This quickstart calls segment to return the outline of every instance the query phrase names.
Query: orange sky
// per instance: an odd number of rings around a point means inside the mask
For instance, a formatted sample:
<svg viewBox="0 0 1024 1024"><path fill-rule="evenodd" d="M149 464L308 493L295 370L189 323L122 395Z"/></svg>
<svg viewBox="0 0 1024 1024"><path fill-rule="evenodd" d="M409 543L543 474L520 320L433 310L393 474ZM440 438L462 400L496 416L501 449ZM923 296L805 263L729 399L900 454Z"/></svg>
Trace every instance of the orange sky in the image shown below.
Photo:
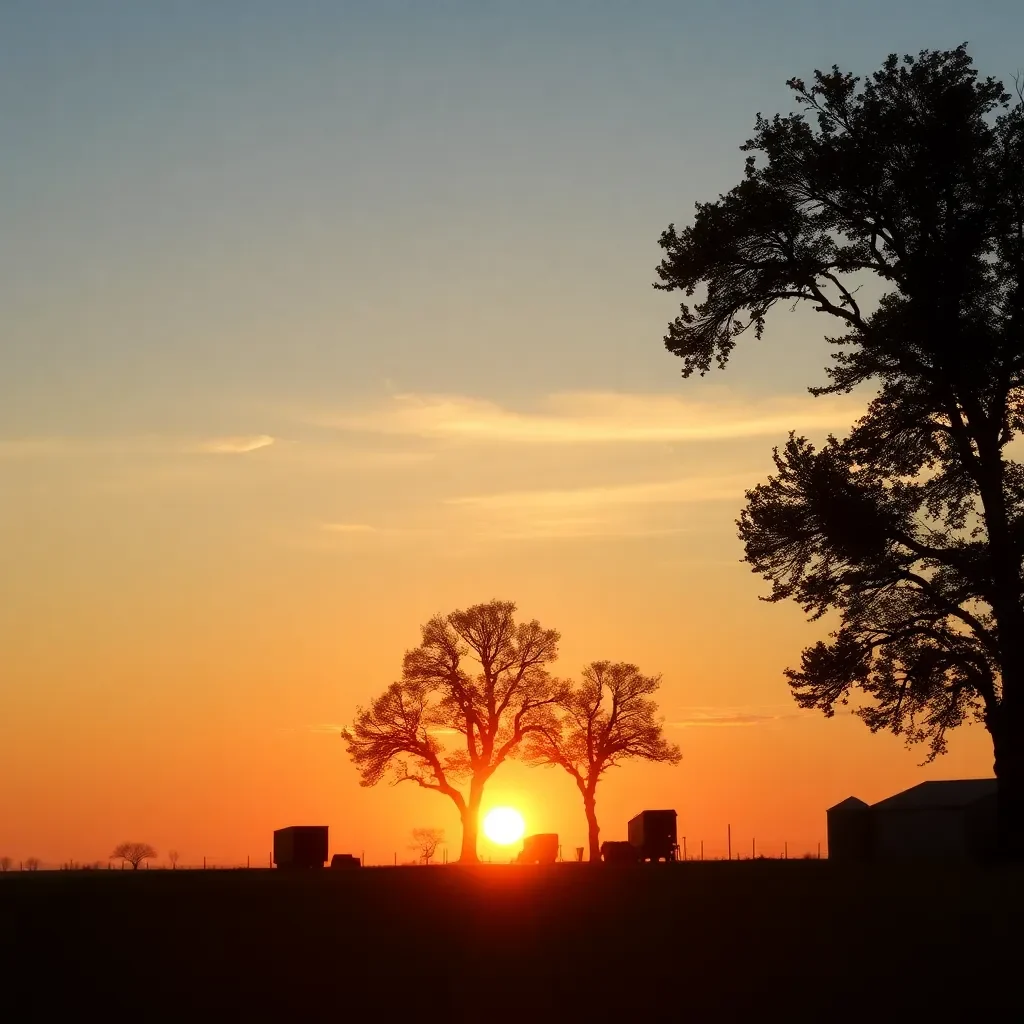
<svg viewBox="0 0 1024 1024"><path fill-rule="evenodd" d="M408 858L411 829L443 826L457 848L457 815L445 799L407 787L360 790L337 730L393 679L430 615L498 597L562 633L561 675L598 659L624 660L664 677L660 704L685 758L678 768L627 766L609 774L598 796L604 838L624 838L626 819L644 807L675 806L690 849L721 855L730 823L736 849L812 851L825 836L824 807L852 793L872 801L926 778L990 775L991 752L983 730L964 730L936 766L850 718L797 714L781 674L829 625L804 623L798 609L758 602L766 587L743 567L733 520L791 427L816 438L847 428L867 398L810 399L828 356L820 317L779 307L761 343L745 338L727 372L685 382L660 342L678 299L652 290L660 231L737 182L755 110L788 110L787 78L837 63L866 74L889 54L969 39L984 74L1013 74L1019 6L944 8L942 38L922 38L922 16L882 6L857 18L733 2L558 5L413 5L389 19L382 3L329 4L17 5L0 28L0 92L5 98L0 267L0 855L95 862L127 838L180 851L182 863L264 863L275 827L328 822L332 851L364 851L370 863ZM567 851L586 840L582 808L564 773L508 765L493 778L485 803L519 806L530 830L558 832Z"/></svg>

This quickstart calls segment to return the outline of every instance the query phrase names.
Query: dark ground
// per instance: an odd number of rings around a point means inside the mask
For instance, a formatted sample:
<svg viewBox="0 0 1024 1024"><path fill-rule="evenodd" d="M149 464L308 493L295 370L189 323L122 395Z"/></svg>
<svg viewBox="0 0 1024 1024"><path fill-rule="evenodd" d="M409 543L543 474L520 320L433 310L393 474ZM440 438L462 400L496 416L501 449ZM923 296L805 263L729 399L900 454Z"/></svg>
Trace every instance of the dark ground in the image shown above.
<svg viewBox="0 0 1024 1024"><path fill-rule="evenodd" d="M822 861L754 862L619 867L586 865L389 868L299 873L256 871L59 872L0 876L0 1018L13 1021L75 1019L99 1010L103 1019L162 1020L317 1020L496 1022L679 1020L864 1020L993 1019L1024 1010L1024 868L904 865L852 867Z"/></svg>

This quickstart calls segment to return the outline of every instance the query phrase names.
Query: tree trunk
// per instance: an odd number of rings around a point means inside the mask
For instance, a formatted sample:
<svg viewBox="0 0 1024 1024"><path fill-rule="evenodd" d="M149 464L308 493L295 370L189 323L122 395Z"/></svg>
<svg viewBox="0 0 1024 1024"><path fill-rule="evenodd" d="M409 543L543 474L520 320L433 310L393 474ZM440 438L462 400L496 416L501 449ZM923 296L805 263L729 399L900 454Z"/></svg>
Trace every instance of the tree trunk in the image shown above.
<svg viewBox="0 0 1024 1024"><path fill-rule="evenodd" d="M599 832L599 827L596 814L596 795L592 792L584 792L584 805L588 826L589 850L589 859L591 863L597 863L601 861Z"/></svg>
<svg viewBox="0 0 1024 1024"><path fill-rule="evenodd" d="M462 842L459 863L464 864L474 864L479 863L477 848L480 806L483 790L483 784L473 780L470 786L470 793L469 798L461 812L462 830Z"/></svg>
<svg viewBox="0 0 1024 1024"><path fill-rule="evenodd" d="M992 592L990 597L999 649L1001 697L997 714L988 723L994 746L994 772L998 780L997 815L997 842L1001 858L1024 860L1024 609L1019 548L1012 534L1005 496L1005 466L997 437L990 434L978 438L980 468L976 474L988 538Z"/></svg>
<svg viewBox="0 0 1024 1024"><path fill-rule="evenodd" d="M999 855L1004 859L1024 860L1024 718L1013 703L1008 704L1005 698L1000 709L998 727L992 730L995 751L994 772L998 781L997 810L997 842Z"/></svg>

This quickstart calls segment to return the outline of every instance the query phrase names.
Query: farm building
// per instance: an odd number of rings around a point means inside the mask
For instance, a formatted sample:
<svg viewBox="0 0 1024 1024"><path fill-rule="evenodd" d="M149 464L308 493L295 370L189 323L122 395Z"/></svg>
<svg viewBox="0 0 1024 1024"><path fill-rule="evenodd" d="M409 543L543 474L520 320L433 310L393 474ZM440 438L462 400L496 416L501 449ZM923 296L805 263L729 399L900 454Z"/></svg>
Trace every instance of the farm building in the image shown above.
<svg viewBox="0 0 1024 1024"><path fill-rule="evenodd" d="M983 857L993 852L995 847L997 782L993 779L927 781L872 805L851 796L827 810L829 859L847 861L907 859L958 859Z"/></svg>

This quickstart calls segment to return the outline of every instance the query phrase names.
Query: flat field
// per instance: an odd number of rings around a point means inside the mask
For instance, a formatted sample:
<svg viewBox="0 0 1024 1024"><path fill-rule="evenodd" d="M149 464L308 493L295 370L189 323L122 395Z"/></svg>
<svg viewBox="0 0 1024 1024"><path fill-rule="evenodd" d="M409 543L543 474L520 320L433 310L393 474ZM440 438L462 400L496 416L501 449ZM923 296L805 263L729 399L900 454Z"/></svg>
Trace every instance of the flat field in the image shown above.
<svg viewBox="0 0 1024 1024"><path fill-rule="evenodd" d="M1009 866L921 865L850 866L820 861L752 861L618 867L585 865L386 868L292 873L266 870L13 873L0 877L0 996L7 1021L75 1019L98 1010L105 1021L182 1019L260 1020L516 1022L635 1020L942 1020L1024 1010L1024 869Z"/></svg>

